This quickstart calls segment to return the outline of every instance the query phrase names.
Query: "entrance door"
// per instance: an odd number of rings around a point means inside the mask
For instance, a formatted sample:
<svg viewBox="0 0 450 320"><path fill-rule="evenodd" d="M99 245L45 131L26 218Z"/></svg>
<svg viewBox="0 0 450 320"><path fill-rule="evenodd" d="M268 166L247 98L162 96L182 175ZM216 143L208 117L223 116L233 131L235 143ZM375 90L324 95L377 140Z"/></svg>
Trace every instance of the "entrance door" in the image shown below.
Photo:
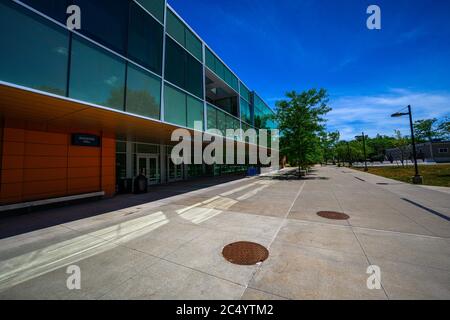
<svg viewBox="0 0 450 320"><path fill-rule="evenodd" d="M145 154L137 154L137 163L136 167L137 169L137 173L143 173L147 177L149 185L157 184L160 182L159 159L159 155Z"/></svg>
<svg viewBox="0 0 450 320"><path fill-rule="evenodd" d="M169 155L167 158L168 177L168 181L170 182L183 180L184 165L175 165L172 161Z"/></svg>

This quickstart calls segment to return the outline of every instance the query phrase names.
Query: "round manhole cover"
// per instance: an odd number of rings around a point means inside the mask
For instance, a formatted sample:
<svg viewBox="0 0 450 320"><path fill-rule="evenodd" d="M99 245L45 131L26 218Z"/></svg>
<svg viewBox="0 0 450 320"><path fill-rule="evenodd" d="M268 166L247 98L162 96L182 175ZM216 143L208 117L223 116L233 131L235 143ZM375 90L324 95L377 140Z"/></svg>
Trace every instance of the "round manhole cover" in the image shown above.
<svg viewBox="0 0 450 320"><path fill-rule="evenodd" d="M234 264L243 265L253 265L264 261L268 258L269 254L268 250L263 246L256 243L248 242L237 242L228 245L224 247L222 253L225 259Z"/></svg>
<svg viewBox="0 0 450 320"><path fill-rule="evenodd" d="M335 220L347 220L351 217L347 215L348 214L338 212L330 211L321 211L317 213L317 215L323 218Z"/></svg>

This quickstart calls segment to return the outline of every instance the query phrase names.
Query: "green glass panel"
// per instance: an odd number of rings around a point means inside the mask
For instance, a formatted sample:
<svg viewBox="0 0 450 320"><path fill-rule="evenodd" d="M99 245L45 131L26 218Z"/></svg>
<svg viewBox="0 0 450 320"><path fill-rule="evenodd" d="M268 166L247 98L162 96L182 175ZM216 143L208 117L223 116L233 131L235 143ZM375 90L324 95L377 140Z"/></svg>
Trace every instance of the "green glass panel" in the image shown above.
<svg viewBox="0 0 450 320"><path fill-rule="evenodd" d="M240 128L240 121L236 119L234 119L234 123L233 126L235 130L239 130Z"/></svg>
<svg viewBox="0 0 450 320"><path fill-rule="evenodd" d="M235 126L234 122L234 118L232 116L228 115L226 115L226 128L227 130L230 129L234 130L234 126Z"/></svg>
<svg viewBox="0 0 450 320"><path fill-rule="evenodd" d="M239 81L236 76L235 77L232 73L231 76L231 84L230 84L232 88L236 90L238 93L239 89Z"/></svg>
<svg viewBox="0 0 450 320"><path fill-rule="evenodd" d="M225 68L223 64L218 60L216 62L216 73L220 78L224 79Z"/></svg>
<svg viewBox="0 0 450 320"><path fill-rule="evenodd" d="M159 152L159 147L158 145L146 144L136 144L136 153L141 153L154 154L158 154Z"/></svg>
<svg viewBox="0 0 450 320"><path fill-rule="evenodd" d="M156 18L162 23L163 23L164 18L164 14L165 0L137 0L137 1Z"/></svg>
<svg viewBox="0 0 450 320"><path fill-rule="evenodd" d="M248 102L252 101L250 99L250 92L249 90L244 84L240 83L240 94L243 99L244 99Z"/></svg>
<svg viewBox="0 0 450 320"><path fill-rule="evenodd" d="M97 104L120 110L124 110L125 74L125 64L123 60L75 35L72 44L71 72L70 74L69 97Z"/></svg>
<svg viewBox="0 0 450 320"><path fill-rule="evenodd" d="M203 98L203 67L201 63L191 56L187 54L186 59L186 76L185 83L182 87L186 90L200 98Z"/></svg>
<svg viewBox="0 0 450 320"><path fill-rule="evenodd" d="M130 6L129 37L128 38L128 57L145 67L160 75L161 75L162 63L163 30L162 24L160 24L143 10L140 6L131 1Z"/></svg>
<svg viewBox="0 0 450 320"><path fill-rule="evenodd" d="M117 141L116 144L116 153L126 153L126 143L121 141Z"/></svg>
<svg viewBox="0 0 450 320"><path fill-rule="evenodd" d="M1 41L0 60L0 80L64 96L66 95L68 60L68 49L69 37L68 32L50 22L32 13L11 1L0 1L0 37Z"/></svg>
<svg viewBox="0 0 450 320"><path fill-rule="evenodd" d="M66 12L68 5L66 0L22 0L22 2L47 15L65 24L67 19Z"/></svg>
<svg viewBox="0 0 450 320"><path fill-rule="evenodd" d="M129 64L128 67L127 78L126 111L132 113L156 119L160 118L161 85L161 80L147 71Z"/></svg>
<svg viewBox="0 0 450 320"><path fill-rule="evenodd" d="M170 10L168 10L167 13L167 31L169 35L170 35L178 42L183 46L187 45L186 44L185 33L185 27L184 25L174 13Z"/></svg>
<svg viewBox="0 0 450 320"><path fill-rule="evenodd" d="M203 68L201 63L192 56L183 48L170 38L167 38L166 49L166 60L165 79L175 85L190 92L200 98L203 98Z"/></svg>
<svg viewBox="0 0 450 320"><path fill-rule="evenodd" d="M186 28L186 49L198 59L201 61L203 61L202 47L202 43L201 42L191 31Z"/></svg>
<svg viewBox="0 0 450 320"><path fill-rule="evenodd" d="M186 73L186 62L187 54L185 50L174 41L166 36L166 49L165 72L165 79L178 86L185 89Z"/></svg>
<svg viewBox="0 0 450 320"><path fill-rule="evenodd" d="M175 124L182 126L186 126L187 122L186 111L186 95L180 91L169 86L165 85L164 99L165 103L164 107L165 113L165 121L170 123Z"/></svg>
<svg viewBox="0 0 450 320"><path fill-rule="evenodd" d="M223 80L228 84L231 86L231 80L232 76L231 72L227 69L225 67L224 74L224 78Z"/></svg>
<svg viewBox="0 0 450 320"><path fill-rule="evenodd" d="M210 69L215 72L215 63L216 59L213 53L207 48L206 47L205 54L205 58L206 66Z"/></svg>
<svg viewBox="0 0 450 320"><path fill-rule="evenodd" d="M194 98L190 96L187 96L187 126L190 128L194 128L194 125L196 121L200 121L202 123L201 128L202 131L203 129L204 107L203 102Z"/></svg>
<svg viewBox="0 0 450 320"><path fill-rule="evenodd" d="M128 31L129 10L130 0L71 0L67 2L79 6L81 10L81 28L79 32L94 40L119 53L124 54L126 53L126 47Z"/></svg>
<svg viewBox="0 0 450 320"><path fill-rule="evenodd" d="M218 111L217 116L217 129L221 131L224 136L226 133L226 115L224 112Z"/></svg>
<svg viewBox="0 0 450 320"><path fill-rule="evenodd" d="M208 105L207 108L207 129L217 129L217 109L216 109L213 107Z"/></svg>
<svg viewBox="0 0 450 320"><path fill-rule="evenodd" d="M246 122L248 123L252 123L251 115L251 111L249 103L245 100L241 98L240 103L241 115L241 119Z"/></svg>

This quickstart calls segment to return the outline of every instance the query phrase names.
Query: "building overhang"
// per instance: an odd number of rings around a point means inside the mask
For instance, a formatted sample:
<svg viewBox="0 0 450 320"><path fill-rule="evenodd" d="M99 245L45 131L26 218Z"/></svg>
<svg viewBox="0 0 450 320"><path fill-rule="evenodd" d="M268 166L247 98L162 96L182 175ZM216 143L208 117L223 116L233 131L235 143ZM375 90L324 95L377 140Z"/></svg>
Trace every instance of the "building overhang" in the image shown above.
<svg viewBox="0 0 450 320"><path fill-rule="evenodd" d="M50 128L79 131L102 131L130 141L172 145L178 144L171 140L172 132L181 127L160 121L123 112L96 105L89 104L71 99L27 88L0 82L0 118L34 123L46 128ZM183 128L188 130L193 137L194 130L187 128ZM244 143L236 141L236 145Z"/></svg>
<svg viewBox="0 0 450 320"><path fill-rule="evenodd" d="M156 120L129 114L104 107L88 104L78 101L41 92L0 83L0 117L20 121L27 121L40 124L52 128L68 128L79 131L101 131L106 132L135 141L144 141L149 143L166 144L172 144L171 139L172 131L180 127Z"/></svg>

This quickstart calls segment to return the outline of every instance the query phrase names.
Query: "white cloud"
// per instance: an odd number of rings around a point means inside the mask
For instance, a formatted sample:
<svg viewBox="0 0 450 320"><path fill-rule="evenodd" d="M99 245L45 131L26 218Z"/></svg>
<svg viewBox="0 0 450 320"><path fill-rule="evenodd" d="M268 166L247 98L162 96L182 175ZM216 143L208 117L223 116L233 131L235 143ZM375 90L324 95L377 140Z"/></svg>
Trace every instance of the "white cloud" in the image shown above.
<svg viewBox="0 0 450 320"><path fill-rule="evenodd" d="M384 94L369 96L345 96L330 100L330 105L334 110L328 114L328 126L330 130L340 130L342 139L350 139L364 131L372 136L378 133L388 135L392 135L395 129L399 129L405 134L409 134L409 122L407 118L391 118L390 115L404 108L410 104L413 109L413 115L415 120L429 118L439 118L450 113L450 93L436 93L414 92L404 89L395 88Z"/></svg>

